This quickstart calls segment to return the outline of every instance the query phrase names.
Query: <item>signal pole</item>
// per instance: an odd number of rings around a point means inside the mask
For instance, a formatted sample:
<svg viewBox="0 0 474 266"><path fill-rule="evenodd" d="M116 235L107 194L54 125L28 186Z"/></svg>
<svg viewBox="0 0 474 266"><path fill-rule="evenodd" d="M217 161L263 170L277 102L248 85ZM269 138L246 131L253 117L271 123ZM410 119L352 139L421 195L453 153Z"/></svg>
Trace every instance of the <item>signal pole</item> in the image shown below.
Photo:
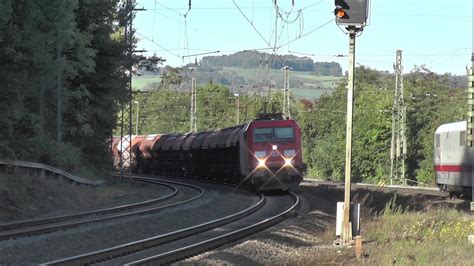
<svg viewBox="0 0 474 266"><path fill-rule="evenodd" d="M343 222L343 241L348 244L352 239L352 228L350 220L350 201L351 179L351 169L352 147L352 135L353 113L353 99L354 83L355 61L355 41L356 27L349 27L349 63L348 76L347 97L346 132L346 147L345 170L345 188L344 199Z"/></svg>
<svg viewBox="0 0 474 266"><path fill-rule="evenodd" d="M403 84L402 50L396 50L396 62L394 66L396 79L394 100L392 110L392 132L390 156L391 162L390 184L392 185L396 179L401 180L403 185L406 185L405 168L405 161L407 153L407 147L405 127L406 113L406 107L404 103Z"/></svg>
<svg viewBox="0 0 474 266"><path fill-rule="evenodd" d="M352 228L353 229L352 222L358 229L359 220L351 221L350 211L351 207L350 197L351 187L351 172L352 150L352 136L353 114L354 86L355 64L355 43L356 33L361 32L367 21L369 0L363 0L353 1L345 0L335 0L335 5L334 14L336 18L336 24L339 26L345 26L347 31L349 32L349 63L348 74L347 97L346 131L346 147L345 170L345 183L344 202L342 214L342 240L341 244L346 245L351 245L353 242ZM361 241L359 236L356 241ZM337 231L339 224L337 224L336 231ZM359 209L357 206L355 210Z"/></svg>

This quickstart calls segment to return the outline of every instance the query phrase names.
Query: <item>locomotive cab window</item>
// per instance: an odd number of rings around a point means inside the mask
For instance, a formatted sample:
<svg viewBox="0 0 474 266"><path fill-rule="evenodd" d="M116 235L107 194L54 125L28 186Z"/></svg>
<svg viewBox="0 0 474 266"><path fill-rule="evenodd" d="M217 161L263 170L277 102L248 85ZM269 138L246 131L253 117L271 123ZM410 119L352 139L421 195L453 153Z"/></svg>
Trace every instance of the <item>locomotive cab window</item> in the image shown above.
<svg viewBox="0 0 474 266"><path fill-rule="evenodd" d="M254 140L256 143L261 142L270 142L277 141L275 142L293 141L294 139L294 129L291 127L278 127L276 128L255 128L254 131Z"/></svg>
<svg viewBox="0 0 474 266"><path fill-rule="evenodd" d="M275 135L275 141L293 141L294 139L294 131L292 127L279 127L281 128L276 128L274 129Z"/></svg>
<svg viewBox="0 0 474 266"><path fill-rule="evenodd" d="M271 128L255 128L254 131L254 141L257 142L269 142L273 140L273 129Z"/></svg>

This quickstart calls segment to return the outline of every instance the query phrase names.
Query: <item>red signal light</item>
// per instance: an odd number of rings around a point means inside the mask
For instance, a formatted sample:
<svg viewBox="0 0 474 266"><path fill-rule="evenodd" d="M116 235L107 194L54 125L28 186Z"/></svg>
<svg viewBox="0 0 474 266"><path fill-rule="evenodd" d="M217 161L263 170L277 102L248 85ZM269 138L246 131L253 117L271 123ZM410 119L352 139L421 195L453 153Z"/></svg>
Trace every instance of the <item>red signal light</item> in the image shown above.
<svg viewBox="0 0 474 266"><path fill-rule="evenodd" d="M346 14L344 10L342 9L338 9L336 12L336 16L339 18L343 18Z"/></svg>

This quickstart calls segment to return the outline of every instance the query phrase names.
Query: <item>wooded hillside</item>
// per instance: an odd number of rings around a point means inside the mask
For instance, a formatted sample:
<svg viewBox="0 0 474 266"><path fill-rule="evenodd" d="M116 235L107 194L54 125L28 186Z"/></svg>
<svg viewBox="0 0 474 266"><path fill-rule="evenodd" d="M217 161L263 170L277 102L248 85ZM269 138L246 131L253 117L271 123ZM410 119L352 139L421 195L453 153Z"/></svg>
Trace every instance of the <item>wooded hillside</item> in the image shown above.
<svg viewBox="0 0 474 266"><path fill-rule="evenodd" d="M119 104L126 99L128 78L124 69L135 61L126 54L129 45L125 42L123 25L127 19L127 7L121 6L118 1L76 1L48 0L26 1L6 0L0 2L0 72L1 87L0 92L0 157L4 158L37 161L57 165L71 171L81 164L83 169L88 168L102 169L107 168L109 159L106 143L111 137Z"/></svg>
<svg viewBox="0 0 474 266"><path fill-rule="evenodd" d="M267 67L274 69L280 69L285 66L289 66L293 71L312 71L315 75L324 76L342 76L342 69L338 63L332 62L314 62L310 57L299 57L292 55L278 55L265 53L261 53L257 51L242 51L230 55L212 56L207 56L203 57L199 65L205 67L221 68L224 67L255 68Z"/></svg>

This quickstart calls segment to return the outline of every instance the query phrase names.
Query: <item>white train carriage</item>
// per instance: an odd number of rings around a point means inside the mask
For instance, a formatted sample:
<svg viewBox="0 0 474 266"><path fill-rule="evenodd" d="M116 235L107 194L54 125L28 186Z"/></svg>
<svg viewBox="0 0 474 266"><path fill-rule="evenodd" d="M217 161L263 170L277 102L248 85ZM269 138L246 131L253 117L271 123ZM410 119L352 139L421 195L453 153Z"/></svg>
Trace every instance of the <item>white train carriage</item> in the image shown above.
<svg viewBox="0 0 474 266"><path fill-rule="evenodd" d="M436 182L442 191L447 191L452 195L460 196L461 195L472 194L472 179L473 171L474 149L467 146L466 143L466 134L467 122L463 121L444 124L437 128L435 132L434 151L434 167Z"/></svg>

